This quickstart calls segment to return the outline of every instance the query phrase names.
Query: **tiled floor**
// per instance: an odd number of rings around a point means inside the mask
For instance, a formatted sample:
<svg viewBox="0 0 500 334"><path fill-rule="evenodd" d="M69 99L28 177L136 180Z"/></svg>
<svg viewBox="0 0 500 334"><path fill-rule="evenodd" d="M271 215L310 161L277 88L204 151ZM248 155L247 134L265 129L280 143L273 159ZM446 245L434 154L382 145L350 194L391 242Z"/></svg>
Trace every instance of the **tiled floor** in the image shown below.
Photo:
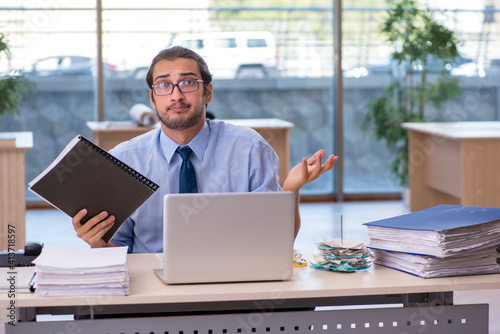
<svg viewBox="0 0 500 334"><path fill-rule="evenodd" d="M304 256L312 254L315 250L315 243L325 238L340 237L340 224L342 216L344 238L368 242L365 229L362 224L366 222L407 213L408 209L405 203L401 201L364 201L360 202L330 203L301 203L301 210L302 226L295 243L295 249L301 251ZM66 216L58 211L50 209L42 210L28 210L26 216L26 228L27 240L41 241L46 244L83 248L88 246L76 236L71 224L71 220ZM500 334L500 287L499 290L490 290L467 292L460 292L455 294L455 304L474 303L490 303L490 334Z"/></svg>

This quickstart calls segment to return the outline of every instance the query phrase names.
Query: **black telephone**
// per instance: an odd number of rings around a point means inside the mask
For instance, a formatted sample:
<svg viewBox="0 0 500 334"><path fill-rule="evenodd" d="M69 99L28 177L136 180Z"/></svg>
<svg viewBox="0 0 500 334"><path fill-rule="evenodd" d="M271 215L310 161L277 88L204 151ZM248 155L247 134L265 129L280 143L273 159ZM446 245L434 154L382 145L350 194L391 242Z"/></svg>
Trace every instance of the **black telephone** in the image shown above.
<svg viewBox="0 0 500 334"><path fill-rule="evenodd" d="M35 265L31 263L41 252L43 247L43 243L37 242L27 242L23 250L18 250L13 252L5 251L0 252L0 267L15 267L31 266Z"/></svg>

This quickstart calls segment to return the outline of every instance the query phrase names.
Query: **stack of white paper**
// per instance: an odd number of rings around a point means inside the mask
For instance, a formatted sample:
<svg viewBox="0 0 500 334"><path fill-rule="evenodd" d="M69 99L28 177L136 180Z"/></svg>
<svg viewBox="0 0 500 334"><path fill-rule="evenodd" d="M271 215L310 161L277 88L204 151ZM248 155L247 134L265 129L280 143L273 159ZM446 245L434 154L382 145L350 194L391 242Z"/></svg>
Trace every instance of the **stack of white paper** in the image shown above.
<svg viewBox="0 0 500 334"><path fill-rule="evenodd" d="M461 254L442 258L431 256L403 253L374 249L373 252L376 259L376 263L404 271L423 278L442 277L462 275L487 274L500 272L500 264L496 261L500 256L496 247L489 248L472 251L466 251Z"/></svg>
<svg viewBox="0 0 500 334"><path fill-rule="evenodd" d="M35 286L37 296L69 296L124 295L129 294L129 272L127 262L127 247L118 247L83 249L76 249L49 245L44 247L40 256L32 262L36 264L36 277Z"/></svg>
<svg viewBox="0 0 500 334"><path fill-rule="evenodd" d="M319 252L315 253L312 259L309 260L311 268L315 269L324 270L348 272L353 272L367 269L371 266L372 261L369 253L363 242L348 240L343 240L336 238L331 239L326 239L317 244Z"/></svg>

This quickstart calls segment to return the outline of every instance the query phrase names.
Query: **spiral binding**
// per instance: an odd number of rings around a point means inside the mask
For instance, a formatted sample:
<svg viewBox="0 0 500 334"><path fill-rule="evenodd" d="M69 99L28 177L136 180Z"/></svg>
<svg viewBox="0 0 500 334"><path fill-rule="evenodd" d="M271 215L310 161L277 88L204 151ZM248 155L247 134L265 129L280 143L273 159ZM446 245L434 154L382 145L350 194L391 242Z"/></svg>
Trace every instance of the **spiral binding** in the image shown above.
<svg viewBox="0 0 500 334"><path fill-rule="evenodd" d="M135 170L100 147L91 141L84 137L85 136L80 135L79 138L94 150L116 165L122 170L126 172L131 176L139 181L154 191L156 191L160 186Z"/></svg>

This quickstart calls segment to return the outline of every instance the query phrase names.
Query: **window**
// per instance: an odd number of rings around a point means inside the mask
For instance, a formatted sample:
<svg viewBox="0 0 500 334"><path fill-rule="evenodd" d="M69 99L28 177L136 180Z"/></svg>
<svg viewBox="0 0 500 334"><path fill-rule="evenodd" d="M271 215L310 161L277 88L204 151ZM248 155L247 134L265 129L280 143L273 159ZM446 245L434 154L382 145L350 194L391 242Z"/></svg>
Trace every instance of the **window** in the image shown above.
<svg viewBox="0 0 500 334"><path fill-rule="evenodd" d="M256 47L256 48L263 47L267 47L267 44L265 39L255 39L249 38L247 41L247 45L249 48L253 48Z"/></svg>
<svg viewBox="0 0 500 334"><path fill-rule="evenodd" d="M201 39L193 39L191 40L186 40L181 43L181 46L194 50L200 50L204 48L204 41Z"/></svg>
<svg viewBox="0 0 500 334"><path fill-rule="evenodd" d="M236 48L236 39L234 38L218 38L214 40L214 47L217 48Z"/></svg>
<svg viewBox="0 0 500 334"><path fill-rule="evenodd" d="M321 148L333 153L336 142L333 87L333 8L308 4L280 7L271 2L264 5L243 1L250 9L230 7L236 2L196 0L180 5L158 1L129 4L113 0L102 0L102 46L104 77L104 121L130 121L129 110L135 103L149 104L149 94L144 79L152 58L162 49L170 46L179 36L188 36L180 44L196 50L205 58L214 77L215 96L208 109L218 118L277 118L294 123L290 138L291 167ZM20 116L7 116L0 121L0 131L15 130L33 130L36 143L34 149L26 153L26 177L29 182L53 160L70 139L80 133L88 137L93 136L85 122L97 120L97 54L96 9L85 1L55 2L45 6L29 1L14 0L0 9L0 23L10 42L12 59L0 59L0 73L23 72L37 84L24 98ZM363 128L364 107L389 81L397 66L389 61L389 49L377 31L386 10L386 2L377 2L370 8L351 0L344 3L343 22L343 100L344 154L341 158L344 168L344 192L349 195L392 194L399 193L401 188L389 173L391 159L394 153L387 150L383 143L376 142ZM485 18L484 8L465 11L457 3L456 10L440 14L456 31L463 44L463 63L451 64L450 72L464 82L464 93L460 100L445 109L447 119L462 120L498 120L498 88L495 80L500 72L500 64L494 51L500 39L498 22ZM303 188L303 195L331 195L334 191L335 170ZM270 34L266 36L253 34L257 32ZM237 33L231 36L219 34Z"/></svg>

